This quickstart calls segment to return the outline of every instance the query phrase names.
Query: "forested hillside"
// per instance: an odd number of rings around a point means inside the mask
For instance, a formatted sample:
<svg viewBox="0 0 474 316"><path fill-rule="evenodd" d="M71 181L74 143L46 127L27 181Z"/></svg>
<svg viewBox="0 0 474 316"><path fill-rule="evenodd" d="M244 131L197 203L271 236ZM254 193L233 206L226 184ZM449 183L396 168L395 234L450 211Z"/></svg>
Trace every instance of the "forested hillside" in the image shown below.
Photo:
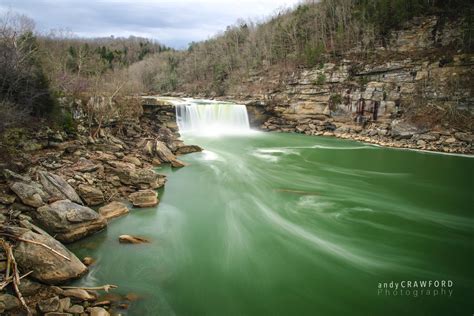
<svg viewBox="0 0 474 316"><path fill-rule="evenodd" d="M50 123L68 126L73 113L58 110L58 102L60 98L88 100L92 96L115 97L121 95L131 95L139 93L142 89L129 80L128 71L129 66L148 57L171 49L154 41L140 37L81 39L68 32L52 32L47 35L36 33L33 19L10 12L3 16L0 22L0 73L2 80L0 84L0 106L3 118L0 123L0 130L23 123L33 117L48 119Z"/></svg>
<svg viewBox="0 0 474 316"><path fill-rule="evenodd" d="M324 0L320 1L306 1L294 8L284 10L264 21L255 22L242 20L209 40L190 44L186 51L173 50L152 40L137 37L117 38L82 39L65 32L57 32L46 35L36 33L33 20L11 12L3 16L0 22L0 73L2 80L0 84L0 108L3 118L0 123L0 130L20 124L33 118L44 118L57 125L66 128L73 128L72 115L86 115L90 126L99 125L112 117L126 119L137 114L132 101L123 99L132 95L180 91L190 94L203 93L212 96L223 95L240 84L242 80L256 74L272 71L287 73L299 68L322 65L327 60L340 57L344 53L352 51L370 55L370 50L387 45L389 31L397 28L415 16L432 15L440 16L440 21L456 19L462 23L463 40L454 44L450 49L469 52L473 50L473 6L469 0ZM58 100L71 106L58 109Z"/></svg>
<svg viewBox="0 0 474 316"><path fill-rule="evenodd" d="M295 8L283 11L263 22L239 21L236 25L230 26L222 33L207 41L190 44L188 50L152 56L133 66L143 76L139 79L147 91L154 92L184 91L191 94L206 92L212 95L224 95L231 86L238 85L242 78L263 71L274 69L281 71L290 71L300 67L317 66L348 51L370 52L373 48L387 45L389 32L416 16L437 15L444 21L451 19L463 19L464 40L452 48L467 51L473 50L474 25L472 19L473 7L470 1L462 0L440 1L422 0L324 0L322 1L305 1Z"/></svg>

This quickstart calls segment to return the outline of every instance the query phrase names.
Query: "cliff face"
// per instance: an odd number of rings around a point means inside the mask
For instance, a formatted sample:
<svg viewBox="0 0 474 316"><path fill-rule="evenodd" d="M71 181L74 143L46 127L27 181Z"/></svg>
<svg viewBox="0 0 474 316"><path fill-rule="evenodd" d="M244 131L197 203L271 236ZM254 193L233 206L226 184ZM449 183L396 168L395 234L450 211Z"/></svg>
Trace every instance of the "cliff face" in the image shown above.
<svg viewBox="0 0 474 316"><path fill-rule="evenodd" d="M247 104L254 125L266 129L319 135L324 133L339 136L348 133L371 136L373 141L377 142L374 136L388 137L395 141L404 141L399 146L433 150L471 152L474 105L472 82L474 75L474 53L464 53L457 49L462 38L462 21L446 21L438 17L428 17L413 20L402 29L392 33L386 45L368 53L356 47L350 52L309 69L302 69L290 74L279 73L275 74L268 73L253 76L233 91L233 95L227 97ZM436 139L437 144L428 145L416 135L432 133L433 137L421 136L427 139ZM450 148L444 148L447 139Z"/></svg>

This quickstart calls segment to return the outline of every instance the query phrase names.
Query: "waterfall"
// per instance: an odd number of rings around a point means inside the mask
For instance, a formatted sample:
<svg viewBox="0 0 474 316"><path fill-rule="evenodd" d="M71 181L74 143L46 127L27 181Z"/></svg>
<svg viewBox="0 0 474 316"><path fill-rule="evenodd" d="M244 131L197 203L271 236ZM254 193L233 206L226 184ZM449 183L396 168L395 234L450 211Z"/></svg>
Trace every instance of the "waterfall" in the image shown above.
<svg viewBox="0 0 474 316"><path fill-rule="evenodd" d="M198 134L216 135L223 134L237 134L246 133L250 131L248 116L246 106L227 102L221 102L206 100L183 99L173 102L176 109L176 119L180 132L190 132Z"/></svg>

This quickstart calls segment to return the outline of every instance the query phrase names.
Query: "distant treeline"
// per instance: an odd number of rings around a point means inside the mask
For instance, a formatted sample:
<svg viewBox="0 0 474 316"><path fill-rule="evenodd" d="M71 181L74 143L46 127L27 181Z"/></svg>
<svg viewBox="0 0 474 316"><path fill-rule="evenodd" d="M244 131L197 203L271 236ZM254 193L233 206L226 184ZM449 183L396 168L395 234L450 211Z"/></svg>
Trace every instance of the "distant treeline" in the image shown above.
<svg viewBox="0 0 474 316"><path fill-rule="evenodd" d="M258 73L273 65L291 69L301 66L315 66L322 63L328 55L336 56L354 47L369 50L377 45L384 45L389 32L416 16L431 15L438 15L444 18L463 18L465 22L465 40L462 49L473 50L473 6L471 0L322 0L304 2L292 9L284 10L266 21L259 23L241 20L236 25L230 26L222 33L209 40L197 43L191 43L187 51L170 52L165 54L155 55L133 66L144 76L140 79L146 90L158 92L163 91L184 90L191 93L202 92L211 92L219 95L226 93L229 86L237 84L245 77L252 73Z"/></svg>

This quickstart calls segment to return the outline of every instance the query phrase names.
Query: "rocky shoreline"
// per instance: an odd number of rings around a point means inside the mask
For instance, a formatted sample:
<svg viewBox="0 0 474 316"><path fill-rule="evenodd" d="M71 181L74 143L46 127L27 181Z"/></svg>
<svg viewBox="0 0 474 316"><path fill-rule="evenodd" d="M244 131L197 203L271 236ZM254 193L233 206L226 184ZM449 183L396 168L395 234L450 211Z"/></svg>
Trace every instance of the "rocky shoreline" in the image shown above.
<svg viewBox="0 0 474 316"><path fill-rule="evenodd" d="M474 140L474 135L470 133L453 130L433 130L421 129L412 124L401 120L397 120L381 122L371 122L364 126L350 122L341 122L328 117L324 117L317 119L307 119L296 122L275 118L271 118L261 126L261 130L283 132L292 132L318 136L326 136L352 140L379 145L386 147L411 149L444 153L451 153L471 155L474 153L472 145Z"/></svg>
<svg viewBox="0 0 474 316"><path fill-rule="evenodd" d="M134 207L151 207L160 203L156 190L166 184L166 177L155 172L154 167L167 163L176 168L185 166L176 156L202 150L197 146L186 146L179 138L176 126L171 123L173 113L163 114L163 108L147 110L138 122L130 122L126 127L111 125L100 129L95 137L91 137L81 123L73 135L45 128L14 141L18 144L20 155L17 159L1 166L0 193L0 315L118 315L137 297L133 293L123 296L106 292L117 286L109 285L87 288L64 286L69 282L85 275L89 265L94 264L94 258L78 258L63 245L82 239L106 228L112 218L125 215ZM118 242L134 243L145 242L138 237L123 234ZM156 121L157 115L162 119L167 117L167 122Z"/></svg>

